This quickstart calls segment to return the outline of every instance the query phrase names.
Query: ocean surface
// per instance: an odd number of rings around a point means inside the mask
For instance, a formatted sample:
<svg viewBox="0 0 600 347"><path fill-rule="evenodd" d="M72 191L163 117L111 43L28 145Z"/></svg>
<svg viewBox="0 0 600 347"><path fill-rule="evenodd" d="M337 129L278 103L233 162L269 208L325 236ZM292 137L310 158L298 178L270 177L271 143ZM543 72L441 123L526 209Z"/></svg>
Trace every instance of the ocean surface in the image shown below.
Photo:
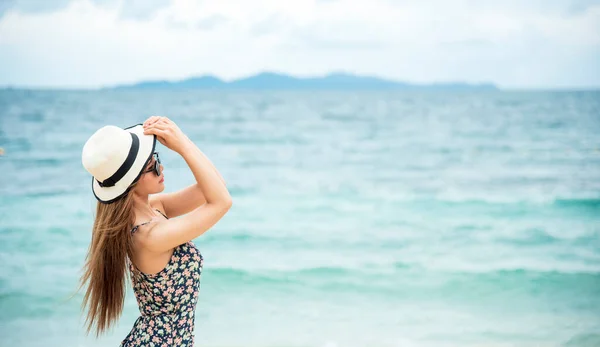
<svg viewBox="0 0 600 347"><path fill-rule="evenodd" d="M600 346L600 92L420 92L84 91L36 91L2 90L0 96L0 178L0 346L118 346L140 313L130 287L119 325L99 339L85 335L80 307L83 291L74 296L90 238L96 201L90 190L90 177L81 164L81 151L86 138L103 125L131 126L153 115L170 116L207 155L226 179L234 204L228 214L205 234L194 240L205 259L196 318L196 345L211 347L237 347ZM160 144L158 148L165 168L165 191L175 191L195 182L183 159Z"/></svg>

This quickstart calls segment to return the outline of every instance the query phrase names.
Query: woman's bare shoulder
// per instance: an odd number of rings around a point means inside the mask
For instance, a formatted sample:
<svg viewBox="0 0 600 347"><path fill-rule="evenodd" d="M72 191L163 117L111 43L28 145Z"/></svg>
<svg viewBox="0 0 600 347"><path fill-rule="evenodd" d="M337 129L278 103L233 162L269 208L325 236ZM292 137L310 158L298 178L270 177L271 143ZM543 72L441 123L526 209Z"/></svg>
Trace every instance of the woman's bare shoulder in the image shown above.
<svg viewBox="0 0 600 347"><path fill-rule="evenodd" d="M149 196L149 203L153 209L158 209L165 217L166 215L165 209L160 198L159 194L156 194Z"/></svg>

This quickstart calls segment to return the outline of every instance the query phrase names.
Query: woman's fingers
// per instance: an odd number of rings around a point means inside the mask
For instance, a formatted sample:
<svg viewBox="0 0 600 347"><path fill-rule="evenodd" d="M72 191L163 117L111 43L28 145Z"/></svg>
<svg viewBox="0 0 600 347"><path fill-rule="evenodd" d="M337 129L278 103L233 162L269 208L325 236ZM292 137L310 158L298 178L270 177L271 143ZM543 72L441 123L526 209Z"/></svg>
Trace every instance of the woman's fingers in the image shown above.
<svg viewBox="0 0 600 347"><path fill-rule="evenodd" d="M167 125L173 123L166 117L155 116L151 117L144 123L144 127L147 127L159 124L163 125Z"/></svg>
<svg viewBox="0 0 600 347"><path fill-rule="evenodd" d="M147 126L148 125L154 120L156 116L152 116L148 118L143 122L143 126Z"/></svg>
<svg viewBox="0 0 600 347"><path fill-rule="evenodd" d="M159 141L164 145L171 149L175 149L171 146L177 141L176 131L177 127L171 120L166 117L160 117L156 116L150 118L147 125L144 123L144 134L151 134L156 135Z"/></svg>
<svg viewBox="0 0 600 347"><path fill-rule="evenodd" d="M155 123L159 121L163 117L157 116L151 116L142 124L145 126L147 126Z"/></svg>
<svg viewBox="0 0 600 347"><path fill-rule="evenodd" d="M164 123L158 122L156 122L144 128L147 129L157 129L166 130L171 126L169 125Z"/></svg>
<svg viewBox="0 0 600 347"><path fill-rule="evenodd" d="M152 126L145 129L144 130L144 134L154 134L158 135L163 136L166 134L167 134L167 130L159 128L155 126Z"/></svg>

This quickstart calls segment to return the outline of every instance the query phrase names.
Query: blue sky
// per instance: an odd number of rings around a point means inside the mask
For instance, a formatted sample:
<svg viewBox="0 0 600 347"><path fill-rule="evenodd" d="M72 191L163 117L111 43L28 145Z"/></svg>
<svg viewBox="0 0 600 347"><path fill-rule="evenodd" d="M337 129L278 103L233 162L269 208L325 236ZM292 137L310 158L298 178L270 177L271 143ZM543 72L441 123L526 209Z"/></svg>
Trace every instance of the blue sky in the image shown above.
<svg viewBox="0 0 600 347"><path fill-rule="evenodd" d="M0 86L90 88L149 79L166 79L175 80L208 73L226 79L238 78L266 70L304 76L312 76L341 71L420 83L445 81L492 82L506 88L581 88L600 87L600 1L532 0L433 0L427 1L389 0L218 0L0 0Z"/></svg>

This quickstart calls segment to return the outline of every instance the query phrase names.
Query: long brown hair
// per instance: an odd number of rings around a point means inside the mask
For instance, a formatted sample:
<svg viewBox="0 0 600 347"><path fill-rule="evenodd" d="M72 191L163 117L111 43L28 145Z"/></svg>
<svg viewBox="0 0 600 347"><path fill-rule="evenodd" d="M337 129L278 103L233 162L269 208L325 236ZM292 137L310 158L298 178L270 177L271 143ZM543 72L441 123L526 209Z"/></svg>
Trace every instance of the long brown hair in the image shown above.
<svg viewBox="0 0 600 347"><path fill-rule="evenodd" d="M127 267L127 258L132 256L132 237L130 231L135 221L133 193L134 184L127 194L115 202L108 204L97 202L96 213L92 233L92 239L86 257L83 274L80 280L80 288L88 284L82 304L82 310L88 309L86 320L88 334L95 325L96 338L103 333L117 321L121 314L124 302L127 279L126 273Z"/></svg>

